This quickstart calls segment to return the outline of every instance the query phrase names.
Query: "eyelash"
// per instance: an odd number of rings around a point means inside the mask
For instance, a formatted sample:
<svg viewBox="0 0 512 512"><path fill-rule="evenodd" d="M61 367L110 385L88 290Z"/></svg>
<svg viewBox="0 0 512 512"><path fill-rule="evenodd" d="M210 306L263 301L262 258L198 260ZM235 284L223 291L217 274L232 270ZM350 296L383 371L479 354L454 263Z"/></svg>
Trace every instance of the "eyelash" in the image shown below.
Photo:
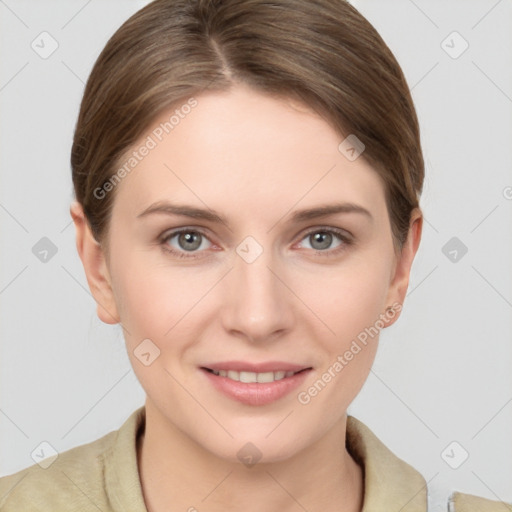
<svg viewBox="0 0 512 512"><path fill-rule="evenodd" d="M331 234L338 238L341 243L341 245L334 249L320 250L316 250L312 249L314 252L322 257L335 257L353 243L352 239L345 231L330 227L318 227L320 228L315 228L305 233L300 240L301 241L313 234L320 233L324 233ZM183 233L193 233L198 234L209 240L207 235L203 232L201 230L189 228L183 228L163 235L160 242L165 251L179 258L195 259L201 257L201 256L194 255L200 252L192 252L188 253L184 251L178 251L172 248L168 244L169 240Z"/></svg>

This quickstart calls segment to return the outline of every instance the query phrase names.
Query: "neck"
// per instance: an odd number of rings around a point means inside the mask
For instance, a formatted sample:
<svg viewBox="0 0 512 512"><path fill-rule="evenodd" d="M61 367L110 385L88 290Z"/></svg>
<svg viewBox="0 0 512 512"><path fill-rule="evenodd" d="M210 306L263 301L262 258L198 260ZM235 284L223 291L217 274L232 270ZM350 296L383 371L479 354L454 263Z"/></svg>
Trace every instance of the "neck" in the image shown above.
<svg viewBox="0 0 512 512"><path fill-rule="evenodd" d="M138 438L137 448L139 471L147 512L160 512L172 510L221 512L229 512L237 510L279 512L301 510L329 512L361 512L363 500L363 473L361 468L352 458L345 447L346 415L322 438L301 452L283 461L255 465L249 468L242 464L224 460L207 451L169 422L165 422L151 402L147 401L145 431Z"/></svg>

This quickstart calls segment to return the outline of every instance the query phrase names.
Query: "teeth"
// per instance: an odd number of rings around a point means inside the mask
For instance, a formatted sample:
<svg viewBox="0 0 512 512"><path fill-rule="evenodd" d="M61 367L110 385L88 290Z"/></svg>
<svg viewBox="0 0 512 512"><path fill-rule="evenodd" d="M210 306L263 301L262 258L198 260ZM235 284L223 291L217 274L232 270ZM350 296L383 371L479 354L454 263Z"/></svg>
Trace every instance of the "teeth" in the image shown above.
<svg viewBox="0 0 512 512"><path fill-rule="evenodd" d="M254 372L242 371L241 372L229 370L230 371L222 370L211 370L214 374L222 377L226 377L232 380L247 383L268 383L283 379L283 378L292 376L296 373L292 371L282 371L258 373Z"/></svg>
<svg viewBox="0 0 512 512"><path fill-rule="evenodd" d="M249 383L257 382L257 378L258 376L257 374L253 372L248 372L242 371L240 372L239 373L239 378L240 382ZM232 378L234 377L229 377Z"/></svg>
<svg viewBox="0 0 512 512"><path fill-rule="evenodd" d="M257 378L257 382L262 383L267 383L272 382L275 380L279 380L279 377L272 372L267 372L263 373L255 374ZM278 372L281 373L283 372Z"/></svg>

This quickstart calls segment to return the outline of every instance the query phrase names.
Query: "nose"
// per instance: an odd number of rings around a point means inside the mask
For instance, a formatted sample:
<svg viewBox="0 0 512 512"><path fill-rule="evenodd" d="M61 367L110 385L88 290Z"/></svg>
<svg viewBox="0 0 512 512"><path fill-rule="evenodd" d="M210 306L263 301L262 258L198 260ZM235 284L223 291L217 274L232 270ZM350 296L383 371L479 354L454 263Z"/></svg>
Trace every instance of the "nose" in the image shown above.
<svg viewBox="0 0 512 512"><path fill-rule="evenodd" d="M278 258L273 258L271 250L265 250L253 261L247 260L237 254L234 259L234 266L224 282L223 297L224 306L221 310L223 328L231 334L255 343L273 341L291 330L296 320L293 301L293 296L286 284L286 277L283 266L279 264Z"/></svg>

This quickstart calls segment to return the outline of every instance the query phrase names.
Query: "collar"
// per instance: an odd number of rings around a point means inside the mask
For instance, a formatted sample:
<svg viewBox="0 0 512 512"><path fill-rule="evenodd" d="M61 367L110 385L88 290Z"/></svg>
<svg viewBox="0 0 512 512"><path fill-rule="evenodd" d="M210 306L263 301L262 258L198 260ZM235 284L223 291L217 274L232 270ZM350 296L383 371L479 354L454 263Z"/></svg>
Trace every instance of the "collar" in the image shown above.
<svg viewBox="0 0 512 512"><path fill-rule="evenodd" d="M402 512L427 512L427 485L423 476L416 470L389 450L365 424L352 416L347 416L346 448L357 463L363 468L364 476L364 502L362 512L373 512L377 510L396 510Z"/></svg>
<svg viewBox="0 0 512 512"><path fill-rule="evenodd" d="M364 477L364 502L362 512L373 512L377 510L399 510L403 512L427 512L427 485L422 475L411 466L392 453L375 435L366 425L352 416L347 416L346 447L350 454L363 469ZM139 476L137 458L137 437L143 431L145 424L145 407L143 406L133 412L117 432L114 442L104 456L105 479L108 496L114 510L131 510L135 512L147 512L144 501Z"/></svg>
<svg viewBox="0 0 512 512"><path fill-rule="evenodd" d="M116 433L116 437L111 447L104 456L105 486L112 510L119 511L147 512L139 476L137 456L137 436L145 430L145 405L133 412Z"/></svg>

